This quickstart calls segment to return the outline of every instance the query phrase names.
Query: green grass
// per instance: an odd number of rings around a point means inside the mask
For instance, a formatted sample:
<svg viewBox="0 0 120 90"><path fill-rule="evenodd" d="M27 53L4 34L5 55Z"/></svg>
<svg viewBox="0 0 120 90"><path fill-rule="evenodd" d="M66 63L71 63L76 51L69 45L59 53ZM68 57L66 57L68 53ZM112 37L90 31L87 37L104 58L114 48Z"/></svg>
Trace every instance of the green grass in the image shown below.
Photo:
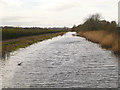
<svg viewBox="0 0 120 90"><path fill-rule="evenodd" d="M6 28L2 28L2 40L16 39L17 38L29 36L38 35L49 34L61 32L64 32L66 30L51 30L45 29L41 29L37 28L39 29L34 28L30 28L26 29L22 28L12 28L8 29Z"/></svg>
<svg viewBox="0 0 120 90"><path fill-rule="evenodd" d="M40 28L26 28L28 29L24 28L17 28L13 27L11 28L7 28L3 27L1 31L0 29L0 32L2 32L2 52L0 52L1 53L2 53L3 58L7 52L8 53L9 53L16 50L20 48L24 48L37 42L52 38L56 36L61 35L66 32L68 31L66 30L51 30Z"/></svg>
<svg viewBox="0 0 120 90"><path fill-rule="evenodd" d="M2 57L5 57L5 53L6 54L19 49L20 48L24 48L28 46L38 42L41 41L55 37L61 35L61 32L57 33L49 34L45 34L36 36L29 36L16 39L6 40L7 41L2 41Z"/></svg>

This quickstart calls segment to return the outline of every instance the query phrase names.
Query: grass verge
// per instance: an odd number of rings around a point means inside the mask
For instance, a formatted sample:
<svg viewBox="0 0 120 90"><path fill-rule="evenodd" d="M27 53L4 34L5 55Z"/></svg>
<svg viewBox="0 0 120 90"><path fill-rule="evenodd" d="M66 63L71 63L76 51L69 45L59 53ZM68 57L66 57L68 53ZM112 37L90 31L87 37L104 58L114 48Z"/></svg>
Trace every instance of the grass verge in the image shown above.
<svg viewBox="0 0 120 90"><path fill-rule="evenodd" d="M24 48L28 46L38 42L41 41L48 39L50 39L57 36L62 35L64 35L62 34L66 32L58 32L60 33L46 34L35 36L28 36L30 37L26 36L28 37L23 37L15 39L8 40L2 41L2 57L5 58L5 55L10 53L11 52L16 50L20 48Z"/></svg>

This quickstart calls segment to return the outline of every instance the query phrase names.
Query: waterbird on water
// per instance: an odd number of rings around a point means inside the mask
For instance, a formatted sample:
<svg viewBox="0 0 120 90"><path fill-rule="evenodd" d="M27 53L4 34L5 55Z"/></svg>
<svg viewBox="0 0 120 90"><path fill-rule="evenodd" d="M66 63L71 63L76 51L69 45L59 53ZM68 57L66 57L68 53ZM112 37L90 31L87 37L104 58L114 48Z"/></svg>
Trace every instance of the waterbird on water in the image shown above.
<svg viewBox="0 0 120 90"><path fill-rule="evenodd" d="M18 65L19 66L24 62L19 62Z"/></svg>

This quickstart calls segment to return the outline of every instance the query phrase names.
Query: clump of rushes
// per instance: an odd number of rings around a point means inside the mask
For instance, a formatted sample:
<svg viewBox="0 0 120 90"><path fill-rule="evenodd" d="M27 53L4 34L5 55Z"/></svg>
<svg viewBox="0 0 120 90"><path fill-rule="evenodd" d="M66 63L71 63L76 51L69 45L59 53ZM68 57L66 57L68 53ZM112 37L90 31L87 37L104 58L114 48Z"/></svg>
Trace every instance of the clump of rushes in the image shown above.
<svg viewBox="0 0 120 90"><path fill-rule="evenodd" d="M2 41L2 57L5 58L5 54L9 54L11 52L16 50L20 48L24 48L28 46L37 42L41 41L55 37L62 34L61 33L60 31L59 33L47 34L40 35L36 36L22 37L21 38L8 40ZM63 35L63 32L62 33Z"/></svg>

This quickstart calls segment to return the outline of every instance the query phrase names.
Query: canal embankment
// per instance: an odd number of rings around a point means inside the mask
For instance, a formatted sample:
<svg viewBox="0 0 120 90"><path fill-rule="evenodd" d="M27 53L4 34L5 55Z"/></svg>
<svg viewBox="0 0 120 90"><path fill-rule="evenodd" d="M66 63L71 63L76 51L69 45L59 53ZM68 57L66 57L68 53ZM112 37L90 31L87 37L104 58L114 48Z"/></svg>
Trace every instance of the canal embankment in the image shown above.
<svg viewBox="0 0 120 90"><path fill-rule="evenodd" d="M120 52L120 42L119 37L120 39L119 34L120 33L115 32L109 33L111 32L107 32L103 30L98 30L100 31L91 31L83 32L79 32L78 35L79 36L86 38L86 39L95 43L101 44L100 45L101 47L109 50L114 51L114 52L119 54Z"/></svg>
<svg viewBox="0 0 120 90"><path fill-rule="evenodd" d="M68 31L66 30L52 30L37 28L26 28L28 29L24 28L17 28L13 27L11 28L3 28L2 33L3 34L2 37L2 57L5 58L7 54L8 57L9 55L9 53L17 50L20 48L24 48L38 42L48 39L50 39L57 36L62 35Z"/></svg>

